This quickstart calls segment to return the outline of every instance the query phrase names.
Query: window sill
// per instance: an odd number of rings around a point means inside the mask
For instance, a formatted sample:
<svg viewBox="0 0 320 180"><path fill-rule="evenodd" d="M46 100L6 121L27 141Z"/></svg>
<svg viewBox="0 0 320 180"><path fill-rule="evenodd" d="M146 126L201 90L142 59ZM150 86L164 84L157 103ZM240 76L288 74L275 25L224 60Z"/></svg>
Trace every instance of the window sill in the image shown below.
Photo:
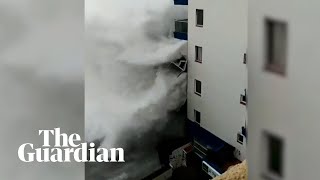
<svg viewBox="0 0 320 180"><path fill-rule="evenodd" d="M261 176L263 179L268 180L282 180L282 178L273 174L274 173L268 172L270 173L262 173Z"/></svg>
<svg viewBox="0 0 320 180"><path fill-rule="evenodd" d="M202 60L196 60L194 61L202 64Z"/></svg>
<svg viewBox="0 0 320 180"><path fill-rule="evenodd" d="M244 101L240 101L240 105L241 104L246 106L246 102Z"/></svg>
<svg viewBox="0 0 320 180"><path fill-rule="evenodd" d="M195 92L194 91L195 94L201 97L201 93Z"/></svg>
<svg viewBox="0 0 320 180"><path fill-rule="evenodd" d="M265 71L271 72L282 76L286 76L285 67L284 65L268 64L266 64L265 67Z"/></svg>
<svg viewBox="0 0 320 180"><path fill-rule="evenodd" d="M247 101L244 101L245 96L244 95L240 95L240 104L245 105L246 107Z"/></svg>

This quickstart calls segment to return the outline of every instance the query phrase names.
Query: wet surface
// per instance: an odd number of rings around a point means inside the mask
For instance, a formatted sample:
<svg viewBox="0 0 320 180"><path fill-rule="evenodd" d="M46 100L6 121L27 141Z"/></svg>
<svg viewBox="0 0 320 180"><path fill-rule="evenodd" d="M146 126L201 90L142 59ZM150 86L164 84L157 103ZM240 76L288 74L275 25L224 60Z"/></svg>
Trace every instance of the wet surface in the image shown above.
<svg viewBox="0 0 320 180"><path fill-rule="evenodd" d="M127 129L125 133L130 133L133 135L128 139L123 139L119 136L119 141L125 145L125 163L86 163L85 172L86 180L138 180L143 178L160 168L161 166L159 159L158 153L156 148L157 144L165 138L172 137L179 137L184 135L184 125L185 113L183 108L182 111L172 113L171 119L166 123L165 127L159 130L159 128L155 123L155 126L147 132L143 134L136 134Z"/></svg>

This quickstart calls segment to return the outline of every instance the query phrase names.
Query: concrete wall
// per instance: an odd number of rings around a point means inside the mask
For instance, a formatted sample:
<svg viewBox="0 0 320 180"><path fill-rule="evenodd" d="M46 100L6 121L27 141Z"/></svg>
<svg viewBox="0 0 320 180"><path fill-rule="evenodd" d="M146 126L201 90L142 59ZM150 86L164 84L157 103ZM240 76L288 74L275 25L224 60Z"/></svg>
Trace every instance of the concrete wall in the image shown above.
<svg viewBox="0 0 320 180"><path fill-rule="evenodd" d="M320 0L293 1L289 0L276 1L278 0L249 0L249 30L248 53L248 73L249 77L248 82L249 86L248 97L248 110L249 134L248 141L249 179L256 180L262 180L265 172L263 167L266 162L263 156L266 152L265 142L262 135L264 131L274 134L282 138L285 144L284 153L284 163L283 165L284 175L282 179L288 180L311 179L319 179L320 155L320 141L316 138L320 137L320 94L320 20ZM265 16L281 20L286 21L288 25L287 71L286 76L279 76L264 70L264 27L263 25Z"/></svg>
<svg viewBox="0 0 320 180"><path fill-rule="evenodd" d="M189 36L188 45L188 118L194 121L194 109L201 111L201 126L208 130L225 141L239 149L245 156L245 145L240 145L237 141L237 132L241 131L241 126L244 126L246 117L246 107L240 104L240 95L247 86L247 68L243 61L243 55L246 51L247 47L247 0L197 0L195 1L189 1L188 12L188 31ZM203 27L196 27L196 9L204 9L204 23ZM194 79L202 80L202 95L200 97L194 93ZM203 54L202 57L202 64L195 62L195 46L201 46Z"/></svg>

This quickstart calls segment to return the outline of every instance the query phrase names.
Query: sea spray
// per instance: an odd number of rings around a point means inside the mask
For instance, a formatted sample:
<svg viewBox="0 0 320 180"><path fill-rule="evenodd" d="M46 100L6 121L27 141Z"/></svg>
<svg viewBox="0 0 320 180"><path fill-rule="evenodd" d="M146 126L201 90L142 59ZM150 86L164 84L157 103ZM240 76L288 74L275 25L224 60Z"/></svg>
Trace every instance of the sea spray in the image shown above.
<svg viewBox="0 0 320 180"><path fill-rule="evenodd" d="M86 163L86 179L139 179L159 167L157 154L155 150L156 143L159 139L161 134L169 119L179 119L170 115L186 102L186 72L179 76L177 72L169 67L170 62L187 55L187 42L172 38L174 27L174 19L183 19L187 17L187 12L185 8L174 9L173 0L141 0L137 1L125 0L85 0L87 47L85 107L85 128L86 142L100 141L102 147L108 148L113 147L123 147L126 152L126 163L112 166L105 163ZM178 127L174 131L176 135L181 128Z"/></svg>

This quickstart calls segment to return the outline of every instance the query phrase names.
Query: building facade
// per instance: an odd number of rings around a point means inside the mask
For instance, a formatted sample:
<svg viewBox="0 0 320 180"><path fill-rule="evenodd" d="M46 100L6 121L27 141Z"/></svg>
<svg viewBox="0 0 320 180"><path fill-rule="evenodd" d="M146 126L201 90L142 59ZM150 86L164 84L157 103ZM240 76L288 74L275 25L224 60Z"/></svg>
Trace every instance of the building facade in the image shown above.
<svg viewBox="0 0 320 180"><path fill-rule="evenodd" d="M320 124L319 114L320 106L320 69L320 22L319 0L292 1L286 0L281 1L271 0L266 1L258 0L249 0L248 59L249 86L248 97L248 147L249 179L256 180L287 180L310 179L320 179L318 170L320 159L320 141L316 139L320 134L319 128Z"/></svg>
<svg viewBox="0 0 320 180"><path fill-rule="evenodd" d="M245 159L246 145L243 129L245 126L247 117L246 108L247 72L246 60L247 40L247 17L248 7L247 0L219 0L215 1L207 0L197 0L188 2L188 106L188 119L194 123L198 124L201 128L211 133L238 150L236 156L240 159ZM201 145L206 147L206 143Z"/></svg>

